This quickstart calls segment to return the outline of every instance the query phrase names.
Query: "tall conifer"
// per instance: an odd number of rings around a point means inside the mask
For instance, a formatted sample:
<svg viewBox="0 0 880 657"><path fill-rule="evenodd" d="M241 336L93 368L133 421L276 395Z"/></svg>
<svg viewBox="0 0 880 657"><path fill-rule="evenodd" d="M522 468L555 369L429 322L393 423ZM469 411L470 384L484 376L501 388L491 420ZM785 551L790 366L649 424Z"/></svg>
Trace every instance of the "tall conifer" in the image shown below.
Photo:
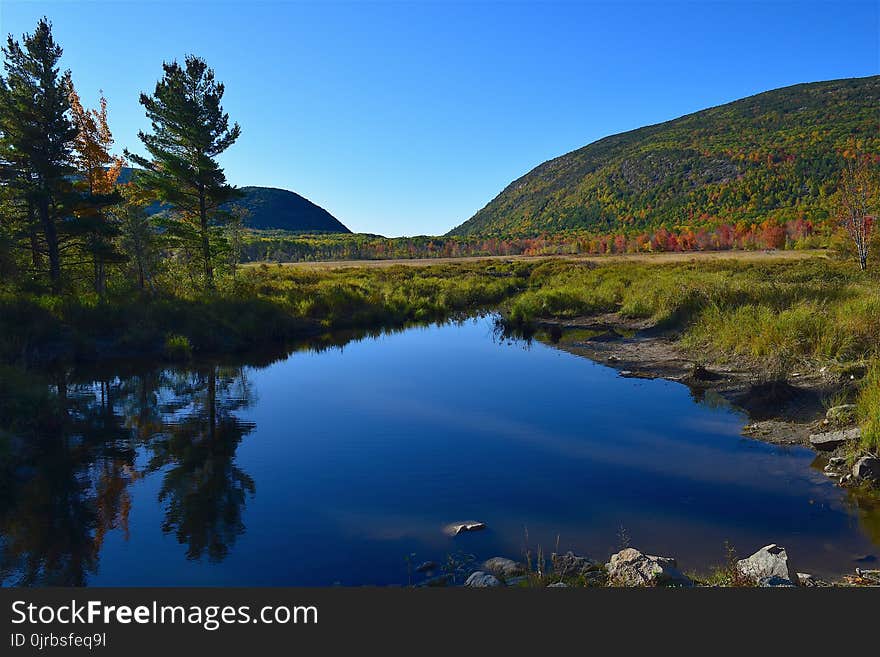
<svg viewBox="0 0 880 657"><path fill-rule="evenodd" d="M228 114L224 112L221 103L225 86L215 80L214 73L203 59L189 55L182 66L175 61L163 65L165 76L157 83L153 95L141 94L140 100L152 125L152 134L139 132L139 136L149 154L148 158L126 152L126 156L145 170L137 175L137 184L153 193L156 198L173 206L171 229L176 237L199 253L202 261L205 289L212 289L214 284L212 230L222 224L228 214L218 211L220 205L238 196L237 190L228 184L223 170L216 158L237 140L241 131L237 123L230 126Z"/></svg>

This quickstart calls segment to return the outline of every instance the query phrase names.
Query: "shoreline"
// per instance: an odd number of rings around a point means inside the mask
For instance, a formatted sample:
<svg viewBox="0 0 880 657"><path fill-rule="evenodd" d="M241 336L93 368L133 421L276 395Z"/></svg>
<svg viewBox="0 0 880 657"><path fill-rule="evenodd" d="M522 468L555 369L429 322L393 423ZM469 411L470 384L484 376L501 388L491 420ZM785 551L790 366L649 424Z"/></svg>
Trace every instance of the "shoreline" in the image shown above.
<svg viewBox="0 0 880 657"><path fill-rule="evenodd" d="M648 321L622 319L614 313L563 320L542 319L535 322L536 327L547 332L554 347L617 370L620 375L629 378L661 379L683 384L697 396L712 391L749 416L750 422L743 427L743 435L776 445L796 445L814 448L809 442L809 435L831 430L825 420L824 400L845 388L845 384L825 371L791 372L781 378L742 363L723 363L696 358L679 346L676 332L657 329ZM576 332L586 332L585 336L563 339Z"/></svg>
<svg viewBox="0 0 880 657"><path fill-rule="evenodd" d="M501 556L492 557L471 568L449 568L428 560L411 571L408 587L423 588L458 586L466 588L766 588L829 588L880 587L880 570L855 568L852 574L841 575L832 579L824 579L796 570L796 555L793 560L784 546L772 543L760 548L748 557L740 558L731 550L728 554L726 563L712 567L707 571L682 571L674 557L648 554L629 546L623 547L606 560L597 560L569 551L563 554L552 553L548 559L528 553L519 561ZM413 575L422 576L422 581L413 583Z"/></svg>

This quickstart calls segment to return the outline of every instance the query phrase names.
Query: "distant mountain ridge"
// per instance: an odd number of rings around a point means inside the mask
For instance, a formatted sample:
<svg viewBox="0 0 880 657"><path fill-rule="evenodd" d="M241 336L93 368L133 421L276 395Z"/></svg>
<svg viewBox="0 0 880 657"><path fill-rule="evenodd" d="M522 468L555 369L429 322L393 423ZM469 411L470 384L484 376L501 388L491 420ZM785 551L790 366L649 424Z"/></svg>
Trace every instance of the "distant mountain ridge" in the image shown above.
<svg viewBox="0 0 880 657"><path fill-rule="evenodd" d="M238 206L249 212L245 223L248 228L263 230L281 230L306 233L352 233L349 229L325 209L294 192L277 188L254 186L239 187L244 197L232 202L226 206ZM119 183L126 183L130 181L135 170L130 167L124 167L119 178ZM153 212L161 211L161 206L150 207Z"/></svg>
<svg viewBox="0 0 880 657"><path fill-rule="evenodd" d="M835 190L847 141L855 137L867 152L880 152L880 76L794 85L769 91L662 123L607 137L542 164L513 182L471 218L450 231L448 235L498 236L531 235L572 230L611 231L627 227L644 228L690 224L713 219L728 221L757 220L803 213L816 220L828 215L828 198Z"/></svg>

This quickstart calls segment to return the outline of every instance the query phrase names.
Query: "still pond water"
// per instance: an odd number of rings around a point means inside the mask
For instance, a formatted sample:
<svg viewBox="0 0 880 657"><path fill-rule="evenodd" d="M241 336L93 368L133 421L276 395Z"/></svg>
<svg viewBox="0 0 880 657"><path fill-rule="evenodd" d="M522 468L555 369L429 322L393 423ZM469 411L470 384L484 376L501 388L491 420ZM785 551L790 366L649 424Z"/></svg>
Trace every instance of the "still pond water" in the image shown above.
<svg viewBox="0 0 880 657"><path fill-rule="evenodd" d="M739 436L746 416L709 397L699 402L680 384L622 378L612 369L538 342L510 342L496 338L491 317L354 340L341 348L299 351L274 362L253 365L204 365L175 369L131 366L129 370L75 375L59 384L71 421L32 444L11 441L6 448L9 465L0 474L0 583L35 585L347 585L407 583L406 559L444 561L448 554L521 557L525 546L551 553L556 547L603 559L618 549L623 535L640 550L677 557L682 568L700 570L723 562L726 540L744 556L772 541L787 546L798 570L836 576L870 563L880 544L880 513L864 508L822 474L808 449L775 447ZM450 538L442 529L451 522L471 519L487 523L487 530Z"/></svg>

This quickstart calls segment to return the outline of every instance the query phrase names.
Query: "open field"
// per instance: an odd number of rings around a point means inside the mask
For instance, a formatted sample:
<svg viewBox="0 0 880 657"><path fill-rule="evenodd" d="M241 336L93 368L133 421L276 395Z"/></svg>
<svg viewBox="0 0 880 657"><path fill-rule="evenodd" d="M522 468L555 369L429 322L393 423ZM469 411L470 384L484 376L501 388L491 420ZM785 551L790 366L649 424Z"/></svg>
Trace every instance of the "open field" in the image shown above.
<svg viewBox="0 0 880 657"><path fill-rule="evenodd" d="M825 257L826 251L818 249L806 250L756 251L735 251L675 252L609 255L600 256L570 255L494 255L480 256L401 259L373 260L353 260L277 263L266 263L296 268L315 269L365 267L389 267L401 265L419 267L441 264L470 263L490 260L511 261L524 261L567 260L583 262L605 263L609 262L674 263L700 261L734 260L752 262L760 262L772 260L799 260L819 256ZM265 263L253 262L243 265L247 267L258 266Z"/></svg>

